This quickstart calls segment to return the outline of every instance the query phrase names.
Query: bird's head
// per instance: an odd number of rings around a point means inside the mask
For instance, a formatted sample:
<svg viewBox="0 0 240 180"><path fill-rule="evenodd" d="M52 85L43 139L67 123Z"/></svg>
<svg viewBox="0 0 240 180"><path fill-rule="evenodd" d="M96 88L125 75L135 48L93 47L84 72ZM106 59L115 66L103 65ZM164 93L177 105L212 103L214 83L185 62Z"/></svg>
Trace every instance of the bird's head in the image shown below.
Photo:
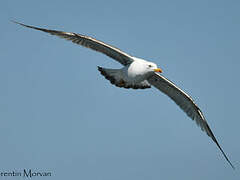
<svg viewBox="0 0 240 180"><path fill-rule="evenodd" d="M127 73L134 75L132 76L139 75L150 76L154 73L157 72L161 73L163 71L159 68L158 68L156 64L152 62L144 60L145 59L142 59L134 57L134 61L129 65L128 71L130 71Z"/></svg>
<svg viewBox="0 0 240 180"><path fill-rule="evenodd" d="M162 73L162 70L159 68L158 68L156 64L151 62L150 62L146 63L146 65L148 67L146 67L149 71Z"/></svg>

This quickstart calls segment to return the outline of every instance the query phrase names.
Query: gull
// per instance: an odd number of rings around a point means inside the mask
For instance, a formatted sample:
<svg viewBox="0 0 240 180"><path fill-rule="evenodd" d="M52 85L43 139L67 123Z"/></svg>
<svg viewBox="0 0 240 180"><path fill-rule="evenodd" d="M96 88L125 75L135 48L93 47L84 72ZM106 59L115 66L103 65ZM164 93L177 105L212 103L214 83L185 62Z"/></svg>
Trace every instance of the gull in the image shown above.
<svg viewBox="0 0 240 180"><path fill-rule="evenodd" d="M103 76L113 84L118 87L122 88L143 89L149 88L153 86L165 94L173 100L186 114L200 126L201 130L206 132L206 133L216 144L222 153L224 157L234 170L235 168L228 158L216 139L205 118L202 112L190 96L165 77L161 75L162 71L155 63L139 58L130 55L124 52L117 48L107 44L94 38L84 35L76 33L53 30L41 28L23 24L15 21L12 21L15 23L25 27L45 32L73 42L74 43L82 46L102 53L114 59L124 66L120 69L111 69L100 67L98 65L98 69Z"/></svg>

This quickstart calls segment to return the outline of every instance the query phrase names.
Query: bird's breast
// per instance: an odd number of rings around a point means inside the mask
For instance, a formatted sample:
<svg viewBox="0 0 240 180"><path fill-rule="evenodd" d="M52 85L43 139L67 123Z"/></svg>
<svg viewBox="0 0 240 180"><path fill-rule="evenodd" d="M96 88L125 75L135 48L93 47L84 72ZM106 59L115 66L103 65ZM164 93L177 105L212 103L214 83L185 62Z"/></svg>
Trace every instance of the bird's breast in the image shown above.
<svg viewBox="0 0 240 180"><path fill-rule="evenodd" d="M135 83L140 82L146 79L146 72L144 68L141 65L133 63L128 66L124 67L123 70L125 77L129 80L127 81L137 82Z"/></svg>

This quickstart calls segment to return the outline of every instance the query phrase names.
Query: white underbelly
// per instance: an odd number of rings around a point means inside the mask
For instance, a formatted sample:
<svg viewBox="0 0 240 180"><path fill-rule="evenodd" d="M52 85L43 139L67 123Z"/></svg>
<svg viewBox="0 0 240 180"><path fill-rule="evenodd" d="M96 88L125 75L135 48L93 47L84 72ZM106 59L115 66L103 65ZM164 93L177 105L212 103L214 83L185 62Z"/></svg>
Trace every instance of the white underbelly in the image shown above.
<svg viewBox="0 0 240 180"><path fill-rule="evenodd" d="M147 77L146 76L142 71L134 69L134 70L133 72L132 68L133 69L131 66L127 66L122 69L124 79L129 82L138 83L143 81L146 80Z"/></svg>

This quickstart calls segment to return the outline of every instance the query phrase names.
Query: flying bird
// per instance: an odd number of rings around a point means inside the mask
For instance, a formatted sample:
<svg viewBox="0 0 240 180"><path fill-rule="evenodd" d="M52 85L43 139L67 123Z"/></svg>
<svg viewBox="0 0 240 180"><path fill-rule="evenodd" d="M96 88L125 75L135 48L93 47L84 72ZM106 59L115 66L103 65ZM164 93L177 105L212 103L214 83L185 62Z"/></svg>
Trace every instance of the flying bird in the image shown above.
<svg viewBox="0 0 240 180"><path fill-rule="evenodd" d="M122 88L143 89L149 88L153 86L171 98L186 114L200 126L201 130L205 131L208 136L214 141L231 167L235 169L233 165L228 158L216 139L205 118L199 107L195 103L191 97L186 93L169 80L160 74L162 71L155 63L147 61L143 59L132 56L124 52L117 48L91 37L76 33L53 30L41 28L23 24L15 21L13 22L23 26L29 28L45 32L73 42L74 43L91 49L102 53L114 59L124 66L120 69L111 69L100 67L97 68L103 76L113 84L118 87Z"/></svg>

